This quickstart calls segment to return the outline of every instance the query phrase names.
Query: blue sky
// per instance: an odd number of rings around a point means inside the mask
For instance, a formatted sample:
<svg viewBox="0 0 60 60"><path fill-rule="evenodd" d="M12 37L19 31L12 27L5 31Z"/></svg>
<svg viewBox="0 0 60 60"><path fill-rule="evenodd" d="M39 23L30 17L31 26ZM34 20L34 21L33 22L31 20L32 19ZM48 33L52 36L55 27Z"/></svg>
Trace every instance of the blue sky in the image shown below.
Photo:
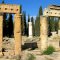
<svg viewBox="0 0 60 60"><path fill-rule="evenodd" d="M22 7L22 10L27 12L25 13L28 15L29 14L31 16L36 16L38 13L39 7L42 6L43 8L43 9L48 6L54 4L55 5L57 5L55 4L60 5L60 0L5 0L5 3L10 4L16 4L20 5L21 3ZM3 0L0 0L0 4L2 1Z"/></svg>

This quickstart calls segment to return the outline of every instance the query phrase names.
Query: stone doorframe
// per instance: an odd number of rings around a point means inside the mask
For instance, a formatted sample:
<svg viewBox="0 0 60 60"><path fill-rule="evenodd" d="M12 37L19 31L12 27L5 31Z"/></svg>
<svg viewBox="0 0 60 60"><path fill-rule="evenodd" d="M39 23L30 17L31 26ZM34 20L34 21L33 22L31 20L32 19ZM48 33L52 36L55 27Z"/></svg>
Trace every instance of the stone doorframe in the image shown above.
<svg viewBox="0 0 60 60"><path fill-rule="evenodd" d="M15 50L15 55L20 55L21 53L21 39L22 41L21 36L21 16L22 16L20 12L21 11L20 6L16 5L6 4L0 4L0 52L2 52L2 46L3 34L3 27L2 29L3 25L3 13L13 13L14 15L14 35L15 45L15 49L14 52Z"/></svg>
<svg viewBox="0 0 60 60"><path fill-rule="evenodd" d="M39 46L38 46L41 51L45 50L47 48L47 40L48 40L48 18L50 16L60 17L60 6L53 5L49 6L49 7L44 9L43 16L40 16L40 42L39 42L40 43ZM59 21L59 28L60 28L60 21ZM60 20L60 19L59 19Z"/></svg>

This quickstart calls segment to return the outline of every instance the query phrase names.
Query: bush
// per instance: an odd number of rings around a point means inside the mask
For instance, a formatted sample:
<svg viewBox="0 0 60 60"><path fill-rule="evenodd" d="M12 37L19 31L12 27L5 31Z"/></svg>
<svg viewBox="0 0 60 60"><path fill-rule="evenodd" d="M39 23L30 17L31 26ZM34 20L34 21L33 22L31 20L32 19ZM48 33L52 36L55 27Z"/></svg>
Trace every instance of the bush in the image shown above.
<svg viewBox="0 0 60 60"><path fill-rule="evenodd" d="M55 48L53 46L48 46L50 47L46 47L48 48L42 52L44 53L41 54L49 55L53 53L54 51L55 53Z"/></svg>
<svg viewBox="0 0 60 60"><path fill-rule="evenodd" d="M28 54L28 59L26 60L35 60L35 56L32 54Z"/></svg>

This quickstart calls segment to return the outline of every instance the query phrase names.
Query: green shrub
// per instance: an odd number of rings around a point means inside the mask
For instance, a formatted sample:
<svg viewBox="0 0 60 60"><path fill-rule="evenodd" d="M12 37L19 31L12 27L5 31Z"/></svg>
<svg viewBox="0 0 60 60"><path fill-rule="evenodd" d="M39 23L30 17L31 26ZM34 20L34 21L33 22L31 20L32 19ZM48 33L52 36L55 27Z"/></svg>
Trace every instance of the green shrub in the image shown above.
<svg viewBox="0 0 60 60"><path fill-rule="evenodd" d="M53 46L48 46L50 47L46 47L48 48L42 52L44 53L41 54L49 55L53 53L54 51L55 53L55 48Z"/></svg>
<svg viewBox="0 0 60 60"><path fill-rule="evenodd" d="M36 57L32 54L28 54L28 59L26 60L35 60Z"/></svg>

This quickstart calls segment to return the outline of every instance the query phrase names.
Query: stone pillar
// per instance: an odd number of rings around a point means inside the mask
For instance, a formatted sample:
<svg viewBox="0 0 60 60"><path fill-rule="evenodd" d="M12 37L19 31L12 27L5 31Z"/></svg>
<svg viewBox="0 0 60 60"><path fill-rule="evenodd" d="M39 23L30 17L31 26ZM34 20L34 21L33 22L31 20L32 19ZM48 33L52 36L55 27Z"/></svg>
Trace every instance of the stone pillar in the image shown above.
<svg viewBox="0 0 60 60"><path fill-rule="evenodd" d="M48 34L48 28L47 17L43 16L40 16L40 41L41 45L40 46L42 47L40 47L42 51L46 49L47 48L47 44Z"/></svg>
<svg viewBox="0 0 60 60"><path fill-rule="evenodd" d="M0 52L2 52L2 46L3 34L3 16L4 15L0 14Z"/></svg>
<svg viewBox="0 0 60 60"><path fill-rule="evenodd" d="M29 38L32 38L33 34L32 36L32 22L29 22Z"/></svg>
<svg viewBox="0 0 60 60"><path fill-rule="evenodd" d="M21 43L22 38L21 33L21 15L19 14L15 14L14 19L14 34L15 46L15 54L16 56L21 54L21 47L22 41Z"/></svg>

